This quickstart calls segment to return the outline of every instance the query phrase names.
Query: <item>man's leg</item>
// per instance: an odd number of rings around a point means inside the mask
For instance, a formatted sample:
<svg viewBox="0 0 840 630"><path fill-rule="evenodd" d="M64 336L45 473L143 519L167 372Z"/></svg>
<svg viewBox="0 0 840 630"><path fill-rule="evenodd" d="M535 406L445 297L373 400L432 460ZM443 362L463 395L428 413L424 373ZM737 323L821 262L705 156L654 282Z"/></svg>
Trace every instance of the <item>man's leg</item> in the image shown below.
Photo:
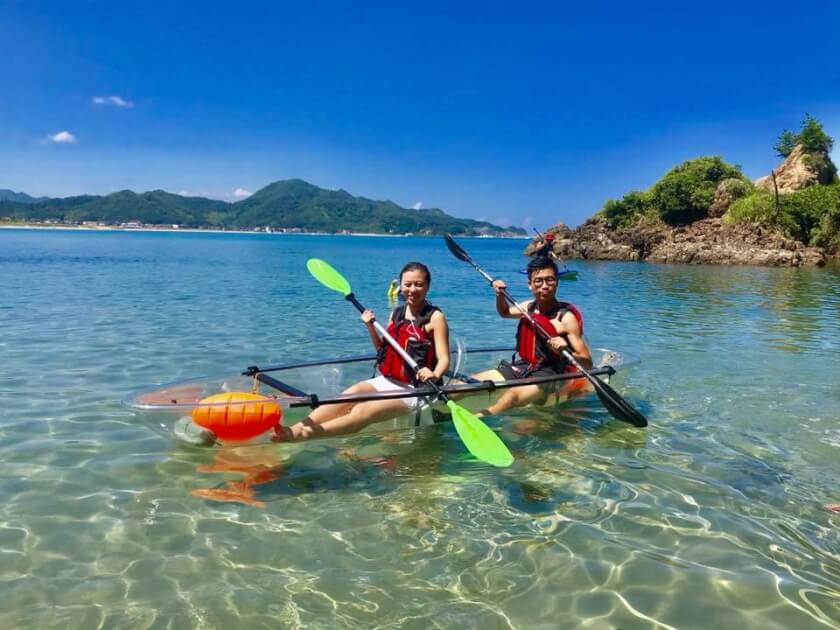
<svg viewBox="0 0 840 630"><path fill-rule="evenodd" d="M504 381L505 377L497 370L493 369L470 375L469 378L478 381ZM483 391L475 391L477 392L456 393L448 394L448 397L453 400L459 400L471 396L484 393ZM463 384L463 381L456 379L452 379L446 384L451 385L456 385Z"/></svg>
<svg viewBox="0 0 840 630"><path fill-rule="evenodd" d="M540 399L544 397L544 393L538 385L524 385L524 386L512 388L506 391L496 402L481 410L478 415L497 415L509 409L524 406Z"/></svg>

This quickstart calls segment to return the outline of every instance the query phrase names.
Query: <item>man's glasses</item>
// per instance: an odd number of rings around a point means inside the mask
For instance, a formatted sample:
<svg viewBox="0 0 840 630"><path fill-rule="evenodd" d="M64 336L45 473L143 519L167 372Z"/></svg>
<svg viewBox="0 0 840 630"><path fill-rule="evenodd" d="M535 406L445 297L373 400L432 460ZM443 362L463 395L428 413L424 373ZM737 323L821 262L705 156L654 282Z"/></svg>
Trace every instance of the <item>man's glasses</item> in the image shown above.
<svg viewBox="0 0 840 630"><path fill-rule="evenodd" d="M533 285L538 287L544 284L549 285L553 285L557 283L557 277L536 277L531 279L531 282Z"/></svg>

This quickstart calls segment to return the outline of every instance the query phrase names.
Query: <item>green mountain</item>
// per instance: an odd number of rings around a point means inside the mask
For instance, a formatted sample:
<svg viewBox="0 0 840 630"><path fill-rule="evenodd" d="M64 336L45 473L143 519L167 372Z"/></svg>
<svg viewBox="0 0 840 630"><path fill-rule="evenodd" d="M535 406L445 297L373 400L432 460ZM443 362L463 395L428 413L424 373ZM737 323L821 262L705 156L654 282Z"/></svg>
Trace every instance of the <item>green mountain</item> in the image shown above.
<svg viewBox="0 0 840 630"><path fill-rule="evenodd" d="M27 202L0 200L0 217L22 221L58 221L64 223L79 223L86 221L117 223L136 221L149 225L179 224L183 227L227 229L249 229L268 226L274 229L297 229L303 231L393 233L441 234L447 232L469 235L525 234L521 228L505 228L487 222L452 217L439 209L417 210L404 208L390 201L378 201L354 196L343 190L327 190L297 179L274 182L241 201L232 203L198 197L186 197L159 190L137 194L131 191L122 191L104 196L83 196Z"/></svg>
<svg viewBox="0 0 840 630"><path fill-rule="evenodd" d="M21 203L31 203L39 201L46 198L35 198L25 193L21 193L6 189L0 189L0 201L9 201Z"/></svg>
<svg viewBox="0 0 840 630"><path fill-rule="evenodd" d="M126 190L103 196L86 195L63 198L52 198L25 204L0 201L0 217L39 221L52 220L70 224L80 223L84 221L101 221L111 223L138 221L145 224L179 224L196 227L209 225L208 215L215 211L225 211L231 204L221 201L201 198L185 197L158 190L139 194Z"/></svg>

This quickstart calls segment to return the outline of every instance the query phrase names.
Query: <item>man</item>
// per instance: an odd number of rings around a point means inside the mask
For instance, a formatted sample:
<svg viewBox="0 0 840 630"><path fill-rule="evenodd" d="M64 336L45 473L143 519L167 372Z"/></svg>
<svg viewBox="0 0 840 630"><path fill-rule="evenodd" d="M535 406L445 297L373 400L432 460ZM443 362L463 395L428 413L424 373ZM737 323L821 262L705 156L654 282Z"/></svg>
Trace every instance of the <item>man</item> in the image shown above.
<svg viewBox="0 0 840 630"><path fill-rule="evenodd" d="M540 235L535 244L533 254L532 252L532 257L537 258L550 258L555 257L553 250L553 246L555 238L555 233L547 232L544 237Z"/></svg>
<svg viewBox="0 0 840 630"><path fill-rule="evenodd" d="M492 285L496 292L496 310L503 319L519 319L517 334L517 350L511 362L503 361L497 368L471 376L477 380L492 380L497 381L558 374L575 370L561 352L567 349L584 368L589 369L592 365L590 352L582 337L582 318L577 308L572 304L560 301L556 298L558 267L551 259L544 257L534 257L527 267L528 285L534 298L520 303L516 307L509 306L504 297L505 283L496 279ZM551 392L560 397L584 386L584 378L545 384L531 384L506 390L496 402L481 411L483 415L498 414L508 409L534 403L544 404ZM535 322L547 333L548 339L537 331L521 312L526 310Z"/></svg>
<svg viewBox="0 0 840 630"><path fill-rule="evenodd" d="M531 254L532 258L548 258L557 262L562 266L562 272L566 271L566 265L562 258L554 252L555 233L547 232L543 238L542 234L535 244L533 253Z"/></svg>

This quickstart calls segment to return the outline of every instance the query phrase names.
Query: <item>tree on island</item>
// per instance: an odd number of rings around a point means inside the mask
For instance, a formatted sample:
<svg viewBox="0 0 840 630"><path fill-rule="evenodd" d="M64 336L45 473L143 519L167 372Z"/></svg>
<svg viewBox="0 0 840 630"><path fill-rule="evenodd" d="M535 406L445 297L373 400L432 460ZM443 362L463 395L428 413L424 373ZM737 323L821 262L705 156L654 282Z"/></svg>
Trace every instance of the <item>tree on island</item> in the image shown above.
<svg viewBox="0 0 840 630"><path fill-rule="evenodd" d="M811 153L820 152L828 154L832 150L834 141L824 130L822 124L814 117L806 113L800 127L800 131L797 135L786 128L782 131L774 148L780 157L787 158L799 143L805 151Z"/></svg>
<svg viewBox="0 0 840 630"><path fill-rule="evenodd" d="M786 129L782 131L774 148L786 161L770 174L774 181L772 189L767 183L768 177L757 179L758 186L748 195L734 201L723 218L729 222L752 222L776 228L786 235L809 245L824 247L829 253L840 252L840 183L837 179L837 169L829 155L835 141L824 131L821 122L807 113L801 123L799 134ZM787 190L780 190L781 185L777 188L774 182L777 176L783 177L786 170L793 174L788 180Z"/></svg>

